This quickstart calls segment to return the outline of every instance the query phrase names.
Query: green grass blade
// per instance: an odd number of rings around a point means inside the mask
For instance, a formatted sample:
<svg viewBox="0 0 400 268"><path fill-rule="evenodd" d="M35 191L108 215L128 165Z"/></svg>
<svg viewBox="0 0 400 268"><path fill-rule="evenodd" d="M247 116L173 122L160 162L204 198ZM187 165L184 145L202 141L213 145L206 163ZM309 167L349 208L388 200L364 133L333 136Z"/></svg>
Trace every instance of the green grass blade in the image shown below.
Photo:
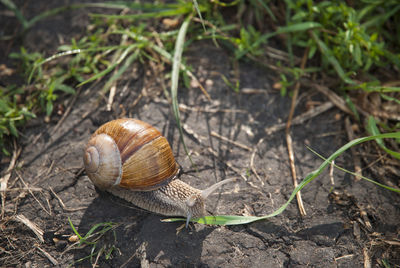
<svg viewBox="0 0 400 268"><path fill-rule="evenodd" d="M400 92L400 87L396 87L378 86L368 86L364 88L365 91L372 92L379 92L383 93L396 92Z"/></svg>
<svg viewBox="0 0 400 268"><path fill-rule="evenodd" d="M92 7L98 7L114 9L123 9L128 8L132 10L147 12L149 11L158 12L163 10L172 9L176 9L182 6L182 3L167 3L169 4L162 3L156 2L158 3L143 3L128 1L114 1L116 2L94 3L88 3L85 5ZM190 5L190 2L186 4Z"/></svg>
<svg viewBox="0 0 400 268"><path fill-rule="evenodd" d="M250 223L259 220L261 220L261 217L249 216L224 215L221 215L217 216L206 216L202 218L194 219L190 220L193 222L202 223L200 224L219 225L237 225ZM171 218L167 219L163 219L162 222L186 221L186 219L182 218Z"/></svg>
<svg viewBox="0 0 400 268"><path fill-rule="evenodd" d="M100 72L88 79L84 81L77 85L77 88L86 84L102 77L109 73L124 60L131 51L137 47L136 43L126 48L118 59L112 64L104 70Z"/></svg>
<svg viewBox="0 0 400 268"><path fill-rule="evenodd" d="M398 53L393 53L388 50L384 50L383 52L384 52L385 57L397 66L397 68L400 68L400 57Z"/></svg>
<svg viewBox="0 0 400 268"><path fill-rule="evenodd" d="M46 11L45 11L34 17L30 20L28 21L26 26L25 29L27 29L31 27L36 23L41 20L46 18L57 14L63 12L70 10L81 8L85 7L85 5L77 4L75 5L67 5L62 7L56 8Z"/></svg>
<svg viewBox="0 0 400 268"><path fill-rule="evenodd" d="M213 0L212 2L220 6L225 7L230 7L236 5L241 1L239 0L235 0L231 2L228 3L222 2L218 0Z"/></svg>
<svg viewBox="0 0 400 268"><path fill-rule="evenodd" d="M134 20L138 19L157 18L182 15L192 13L192 6L191 4L189 5L184 5L176 7L171 9L159 10L151 12L147 12L136 14L117 15L97 14L90 14L91 17L97 18L118 19L127 19Z"/></svg>
<svg viewBox="0 0 400 268"><path fill-rule="evenodd" d="M379 15L375 17L372 19L370 19L361 25L361 27L363 27L367 28L372 26L376 26L377 24L381 24L388 20L390 17L397 13L400 9L400 5L396 5L398 6L389 11L381 15Z"/></svg>
<svg viewBox="0 0 400 268"><path fill-rule="evenodd" d="M377 123L374 117L373 116L369 116L367 124L367 131L372 135L379 135L381 134L377 126ZM383 140L384 139L378 138L376 140L377 143L385 152L398 159L400 159L400 153L393 151L387 148Z"/></svg>
<svg viewBox="0 0 400 268"><path fill-rule="evenodd" d="M47 11L45 11L34 17L30 20L26 22L24 29L27 29L31 27L36 23L39 21L62 12L78 9L92 7L104 8L115 9L122 9L127 8L129 4L127 3L84 3L80 4L75 4L67 5L57 8L52 9ZM1 1L10 1L8 0L0 0Z"/></svg>
<svg viewBox="0 0 400 268"><path fill-rule="evenodd" d="M305 31L316 28L321 28L322 26L321 24L314 22L306 22L302 23L299 23L288 26L282 27L279 28L276 32L270 33L265 34L261 36L252 44L251 48L254 48L265 42L270 38L276 35L284 33L289 33L294 32ZM249 52L252 49L247 49L242 51L236 55L236 59L239 59Z"/></svg>
<svg viewBox="0 0 400 268"><path fill-rule="evenodd" d="M31 83L32 78L37 68L46 63L61 57L77 54L84 52L91 52L108 50L111 51L119 49L125 49L129 47L127 46L105 46L101 47L85 49L76 49L64 51L53 55L37 63L36 62L34 66L32 69L28 78L28 83Z"/></svg>
<svg viewBox="0 0 400 268"><path fill-rule="evenodd" d="M398 103L396 104L400 105L400 100L396 98L389 96L385 94L380 94L380 96L384 99L388 101L392 101Z"/></svg>
<svg viewBox="0 0 400 268"><path fill-rule="evenodd" d="M274 14L274 13L265 2L264 0L256 0L266 11L271 18L274 22L277 22L277 20Z"/></svg>
<svg viewBox="0 0 400 268"><path fill-rule="evenodd" d="M293 68L294 66L294 60L292 36L291 34L288 34L287 37L286 45L288 54L289 56L289 66ZM293 29L288 31L292 32L293 30L293 32L297 31L296 28L299 28L299 31L305 31L300 29L302 29L302 27L297 27L300 25L305 24L303 23L299 23L301 24L296 24L287 26L277 30L277 32L283 31L281 32L284 33L283 29L293 28ZM285 14L285 20L287 25L290 24L290 16L291 12L292 11L288 10L287 11Z"/></svg>
<svg viewBox="0 0 400 268"><path fill-rule="evenodd" d="M197 12L198 15L202 25L204 32L206 32L206 29L203 18L202 17L201 13L197 0L192 0L193 2L194 7Z"/></svg>
<svg viewBox="0 0 400 268"><path fill-rule="evenodd" d="M82 237L77 230L73 224L70 218L71 217L68 217L68 221L74 233L75 233L81 241Z"/></svg>
<svg viewBox="0 0 400 268"><path fill-rule="evenodd" d="M22 14L18 8L14 3L13 1L9 0L0 0L0 4L1 3L6 6L6 8L10 9L15 15L18 20L19 20L25 30L28 26L28 22Z"/></svg>
<svg viewBox="0 0 400 268"><path fill-rule="evenodd" d="M184 147L184 150L191 160L187 147L184 141L183 131L180 119L180 115L178 101L177 97L178 93L179 77L179 73L181 65L181 61L183 50L185 37L186 35L187 29L191 20L191 16L189 16L182 24L179 31L176 41L175 46L175 51L173 60L172 64L171 85L171 91L172 107L176 122L179 130L180 136L181 141Z"/></svg>
<svg viewBox="0 0 400 268"><path fill-rule="evenodd" d="M15 125L14 120L9 120L8 124L8 128L10 132L13 136L17 137L19 136L18 133L17 129Z"/></svg>
<svg viewBox="0 0 400 268"><path fill-rule="evenodd" d="M294 32L305 31L316 28L320 28L324 27L319 23L313 22L303 22L301 23L294 24L287 26L281 27L280 26L276 32L276 34L289 33Z"/></svg>
<svg viewBox="0 0 400 268"><path fill-rule="evenodd" d="M73 49L75 50L71 50L55 54L49 57L34 65L34 66L32 69L28 78L28 83L30 83L34 73L35 73L36 69L42 65L57 58L65 56L70 55L81 53L81 50L79 49Z"/></svg>
<svg viewBox="0 0 400 268"><path fill-rule="evenodd" d="M394 188L380 183L374 180L368 178L362 175L348 170L339 166L334 163L333 164L335 168L336 166L336 168L352 175L355 176L359 177L367 181L377 185L388 190L398 193L400 193L400 189ZM308 147L309 150L325 161L327 159L325 158L310 148ZM332 164L332 163L333 162L329 163Z"/></svg>
<svg viewBox="0 0 400 268"><path fill-rule="evenodd" d="M114 75L110 77L110 78L106 83L103 88L103 91L108 91L114 81L118 80L120 76L124 73L133 62L138 58L140 50L138 49L136 49L126 60L124 63Z"/></svg>
<svg viewBox="0 0 400 268"><path fill-rule="evenodd" d="M164 49L156 45L153 45L152 48L169 62L173 62L174 60L173 56L167 51ZM189 71L188 67L181 62L180 67L181 70L185 72L187 72Z"/></svg>
<svg viewBox="0 0 400 268"><path fill-rule="evenodd" d="M255 48L264 43L270 38L278 34L276 33L278 32L271 32L273 33L268 33L261 36L253 43L249 49L245 49L245 50L239 52L235 57L235 59L239 59L245 55L254 48Z"/></svg>
<svg viewBox="0 0 400 268"><path fill-rule="evenodd" d="M355 82L348 77L345 73L343 69L338 61L333 54L333 53L324 42L319 39L317 35L314 31L310 31L312 37L317 44L320 50L323 55L333 67L334 68L336 72L343 81L349 84L355 84Z"/></svg>
<svg viewBox="0 0 400 268"><path fill-rule="evenodd" d="M360 117L357 109L356 106L351 99L347 93L345 93L344 96L345 101L350 110L352 111L357 121L360 122Z"/></svg>
<svg viewBox="0 0 400 268"><path fill-rule="evenodd" d="M196 219L192 219L191 221L205 224L216 225L230 225L245 224L261 220L264 220L278 215L282 213L295 197L296 195L302 188L313 180L324 171L326 167L330 165L332 161L342 154L347 150L352 147L361 143L369 141L378 139L391 138L400 138L400 132L396 132L394 133L389 133L365 137L356 139L349 142L340 148L336 151L320 165L320 167L307 175L303 181L295 188L287 202L278 209L272 213L261 217L247 216L224 215L218 216L206 216L202 218ZM366 179L366 180L390 190L400 193L400 189L389 187L364 177L361 177ZM172 218L163 220L164 222L185 221L187 220L183 218Z"/></svg>
<svg viewBox="0 0 400 268"><path fill-rule="evenodd" d="M93 225L92 227L86 234L82 239L85 240L93 234L98 228L102 227L102 229L98 232L100 233L104 233L111 229L113 227L114 223L112 222L104 222Z"/></svg>

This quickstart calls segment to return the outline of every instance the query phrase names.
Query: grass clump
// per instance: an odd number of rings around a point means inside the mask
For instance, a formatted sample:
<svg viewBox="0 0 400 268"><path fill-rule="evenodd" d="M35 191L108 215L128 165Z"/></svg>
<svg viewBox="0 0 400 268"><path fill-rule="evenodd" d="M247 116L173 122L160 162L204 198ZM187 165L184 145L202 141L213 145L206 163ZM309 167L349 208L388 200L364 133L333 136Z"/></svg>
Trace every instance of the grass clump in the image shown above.
<svg viewBox="0 0 400 268"><path fill-rule="evenodd" d="M79 241L75 244L68 248L67 250L77 249L81 249L85 247L90 247L90 254L75 261L74 264L82 262L89 259L94 268L102 256L106 260L112 258L114 252L119 252L119 250L116 246L117 238L115 230L120 224L115 223L111 222L106 222L95 224L91 228L86 234L82 236L77 230L70 219L68 218L69 223L75 235L78 237ZM111 240L109 237L111 233Z"/></svg>
<svg viewBox="0 0 400 268"><path fill-rule="evenodd" d="M18 128L22 127L29 119L35 118L37 113L44 112L47 117L50 117L54 110L54 104L61 95L68 95L75 94L75 89L70 85L70 81L74 76L74 68L63 68L59 66L47 69L43 69L39 63L43 61L43 56L39 53L29 53L23 47L19 53L12 53L8 55L19 63L19 71L25 83L19 85L11 84L6 87L1 87L0 96L0 150L6 155L10 154L5 143L6 139L12 137L19 138ZM27 83L32 79L33 83Z"/></svg>
<svg viewBox="0 0 400 268"><path fill-rule="evenodd" d="M154 61L158 64L172 64L179 27L186 20L188 25L184 37L183 49L200 39L213 39L216 45L222 45L233 52L232 56L237 60L249 59L278 71L283 95L296 81L315 73L320 79L322 73L327 74L333 79L329 86L337 89L350 104L359 90L366 92L377 92L385 102L398 100L400 88L383 82L382 72L391 75L400 69L399 41L397 25L400 19L400 7L396 1L370 0L359 1L351 5L342 1L287 0L279 3L254 0L250 1L238 0L230 3L202 1L180 1L173 3L150 3L112 2L71 5L44 12L28 22L12 1L6 1L6 6L15 13L25 30L40 20L63 11L78 8L99 7L120 12L120 14L89 13L92 19L88 32L78 40L72 39L70 44L59 46L59 53L45 59L36 53L29 53L21 48L21 53L10 55L19 60L28 85L32 85L39 92L34 92L38 101L26 106L39 106L49 117L53 110L53 104L57 97L56 91L72 95L77 87L103 78L107 78L102 93L107 92L112 85L117 82L135 61L141 62ZM287 52L287 56L277 60L271 60L266 53L271 44L277 44ZM193 77L188 66L178 65L186 87ZM296 58L305 48L307 53L308 63L304 70L299 69ZM57 64L60 58L68 56L67 64ZM232 84L225 76L226 83L237 85L233 88L238 91L239 80ZM11 133L10 124L5 122L6 133ZM183 56L182 64L186 63Z"/></svg>
<svg viewBox="0 0 400 268"><path fill-rule="evenodd" d="M134 62L144 63L148 61L154 61L158 64L171 64L174 60L173 50L178 31L176 27L167 25L158 31L153 30L158 21L153 18L176 17L175 25L179 25L183 16L193 17L194 10L191 1L184 4L137 4L125 2L116 4L112 3L74 5L69 8L96 6L117 10L130 9L137 13L122 15L90 14L92 18L92 24L88 26L87 34L79 39L72 39L70 43L58 47L59 52L47 58L36 52L31 53L22 47L19 53L11 53L10 57L16 61L19 66L19 71L24 80L23 84L18 86L10 85L4 90L10 94L17 87L18 92L24 92L23 99L20 104L20 113L24 112L24 119L32 118L35 114L44 112L48 118L52 115L55 103L60 95L75 94L76 89L91 82L106 78L102 92L104 94L128 71ZM0 147L5 153L9 153L4 146L6 136L12 135L17 136L17 129L26 122L21 120L16 124L14 118L4 117L1 123L2 129L0 137ZM186 77L191 74L189 69L182 64L177 72L182 72L186 82L191 81ZM14 114L8 106L2 105L4 114ZM52 14L69 9L65 7L47 13ZM18 12L18 17L23 25L27 21L21 19L22 13ZM16 12L16 7L8 5L10 9ZM5 97L1 97L6 104L10 102ZM204 6L199 6L200 11L204 10ZM23 29L27 29L24 25Z"/></svg>
<svg viewBox="0 0 400 268"><path fill-rule="evenodd" d="M10 154L5 145L5 136L12 136L18 138L19 136L17 128L22 125L28 120L35 117L35 114L30 111L30 105L26 104L20 105L21 100L20 97L23 92L22 88L16 88L12 87L6 88L1 87L0 90L0 148L3 154L8 155Z"/></svg>

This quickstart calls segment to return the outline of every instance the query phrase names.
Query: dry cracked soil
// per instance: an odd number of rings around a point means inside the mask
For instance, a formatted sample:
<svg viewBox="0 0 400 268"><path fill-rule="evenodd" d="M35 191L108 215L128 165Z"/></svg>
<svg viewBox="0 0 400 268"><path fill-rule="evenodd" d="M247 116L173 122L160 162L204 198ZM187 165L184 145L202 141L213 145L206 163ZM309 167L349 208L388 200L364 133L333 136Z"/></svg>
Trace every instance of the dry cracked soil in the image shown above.
<svg viewBox="0 0 400 268"><path fill-rule="evenodd" d="M378 267L386 257L394 267L400 264L400 251L398 246L388 244L383 241L399 235L399 196L362 180L357 182L354 177L335 169L331 177L327 170L301 191L307 215L301 218L295 199L284 212L278 216L251 224L234 226L210 226L193 224L177 233L180 223L166 223L159 221L165 217L134 208L108 195L98 192L82 170L82 153L89 136L103 123L122 116L138 118L155 126L166 136L183 171L181 179L193 186L202 189L222 179L245 175L247 179L228 184L207 199L207 210L214 214L265 215L280 207L291 195L293 188L284 130L280 130L267 135L266 129L286 122L291 99L283 96L271 86L278 78L276 73L252 64L241 62L239 68L241 89L258 89L252 93L236 93L224 83L221 75L232 78L234 69L228 53L211 42L201 42L190 46L184 53L195 74L204 85L211 97L210 102L198 88L179 88L178 102L185 105L181 111L181 118L186 131L184 138L195 166L191 164L184 151L170 106L159 93L157 79L149 69L139 64L119 81L111 112L106 110L105 100L98 95L102 83L82 89L65 121L55 130L59 117L54 115L48 124L41 115L25 127L20 143L23 149L19 159L24 165L9 181L22 180L28 185L42 190L22 195L16 204L10 202L16 194L10 193L6 201L6 216L12 218L16 207L16 214L23 215L44 231L44 243L39 242L34 233L23 224L10 220L3 223L0 256L0 266L39 267L53 266L45 251L64 267L90 254L91 247L64 251L73 243L67 240L73 233L68 222L68 217L82 235L94 225L103 222L113 222L121 224L115 229L115 238L110 231L99 240L98 248L102 245L113 245L117 248L109 260L99 258L100 267L253 267L364 267L365 262L370 258L372 267ZM343 122L344 114L335 107L291 129L298 180L319 166L322 161L306 147L307 145L327 157L348 141ZM20 44L51 56L57 46L74 36L83 36L88 20L87 11L75 10L56 15L38 23L7 51L18 51ZM305 113L313 102L317 106L329 100L312 89L302 88L295 115ZM56 7L56 3L35 6L31 0L25 12L37 14L47 8ZM346 152L335 163L352 170L352 155ZM254 167L260 176L261 180L248 170L253 149L257 149L254 159ZM216 137L212 132L247 146L250 150L242 148ZM90 261L86 260L71 265L78 267L91 267ZM11 27L17 23L10 20L5 25ZM210 147L216 152L217 157L210 152ZM72 103L70 97L65 102Z"/></svg>

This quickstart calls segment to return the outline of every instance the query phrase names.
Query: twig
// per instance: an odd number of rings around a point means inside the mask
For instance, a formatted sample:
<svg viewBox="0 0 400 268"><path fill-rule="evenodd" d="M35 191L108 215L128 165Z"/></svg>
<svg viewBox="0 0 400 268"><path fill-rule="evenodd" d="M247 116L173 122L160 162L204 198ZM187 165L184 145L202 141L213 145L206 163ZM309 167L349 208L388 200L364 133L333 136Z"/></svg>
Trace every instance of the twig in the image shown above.
<svg viewBox="0 0 400 268"><path fill-rule="evenodd" d="M227 109L213 108L209 108L191 107L184 104L179 104L179 110L183 112L192 111L190 112L195 112L214 113L241 113L245 114L249 112L247 110L239 109ZM167 100L155 98L153 101L156 103L160 103L169 105L170 104Z"/></svg>
<svg viewBox="0 0 400 268"><path fill-rule="evenodd" d="M315 117L328 110L334 107L334 104L329 101L325 103L318 106L313 109L306 112L296 117L292 120L291 125L297 125L301 124L310 119ZM286 123L281 123L265 129L266 135L270 135L278 131L285 129L286 125Z"/></svg>
<svg viewBox="0 0 400 268"><path fill-rule="evenodd" d="M253 150L249 147L236 141L231 140L213 131L211 131L211 136L213 136L227 142L232 144L238 147L248 151L249 151Z"/></svg>
<svg viewBox="0 0 400 268"><path fill-rule="evenodd" d="M39 139L41 138L44 133L45 132L41 132L35 136L30 143L31 144L36 144Z"/></svg>
<svg viewBox="0 0 400 268"><path fill-rule="evenodd" d="M364 264L364 268L371 268L371 259L369 255L368 250L367 248L363 248Z"/></svg>
<svg viewBox="0 0 400 268"><path fill-rule="evenodd" d="M13 155L9 165L5 174L0 180L1 201L1 219L4 219L5 207L6 193L7 189L8 181L11 175L11 171L14 169L17 159L21 152L21 148L17 148L17 145L15 139L14 142L14 146Z"/></svg>
<svg viewBox="0 0 400 268"><path fill-rule="evenodd" d="M140 267L144 267L145 268L149 267L149 264L147 260L147 256L146 252L147 242L143 242L138 248L132 256L130 256L128 260L121 265L120 268L122 268L127 267L130 262L136 257L139 259L140 259Z"/></svg>
<svg viewBox="0 0 400 268"><path fill-rule="evenodd" d="M112 105L114 98L114 97L116 93L116 83L115 83L111 86L109 96L107 103L106 109L107 111L111 111Z"/></svg>
<svg viewBox="0 0 400 268"><path fill-rule="evenodd" d="M206 90L202 85L195 75L191 72L185 68L184 68L182 64L180 69L186 71L186 73L189 77L195 81L195 82L199 87L202 92L210 102L212 101L210 96Z"/></svg>
<svg viewBox="0 0 400 268"><path fill-rule="evenodd" d="M197 140L198 143L204 146L206 146L203 141L204 140L207 138L203 136L198 134L192 129L191 128L189 125L185 124L183 124L183 129L196 140Z"/></svg>
<svg viewBox="0 0 400 268"><path fill-rule="evenodd" d="M5 192L12 192L29 191L34 191L39 192L44 190L42 188L34 187L23 187L21 188L16 188L6 189ZM3 192L1 189L0 192Z"/></svg>
<svg viewBox="0 0 400 268"><path fill-rule="evenodd" d="M389 245L395 246L399 247L400 245L400 241L392 240L379 239L381 240L381 241Z"/></svg>
<svg viewBox="0 0 400 268"><path fill-rule="evenodd" d="M104 244L98 252L96 257L95 262L92 263L92 268L98 267L97 266L97 264L101 255L102 255L105 249L105 248Z"/></svg>
<svg viewBox="0 0 400 268"><path fill-rule="evenodd" d="M339 256L341 257L336 257L334 260L336 261L347 258L353 258L354 256L354 254L346 254L348 255Z"/></svg>
<svg viewBox="0 0 400 268"><path fill-rule="evenodd" d="M330 165L329 175L330 179L332 185L335 185L333 173L335 164L334 160L333 159Z"/></svg>
<svg viewBox="0 0 400 268"><path fill-rule="evenodd" d="M179 109L185 111L203 112L208 113L248 113L248 111L240 109L228 109L214 108L216 109L210 108L196 108L190 107L184 104L179 104Z"/></svg>
<svg viewBox="0 0 400 268"><path fill-rule="evenodd" d="M141 263L141 267L145 268L150 266L147 260L145 259L147 258L146 254L146 250L147 242L143 242L135 252L135 253L130 256L127 261L123 263L120 267L121 268L127 267L128 264L136 257L137 257L140 259Z"/></svg>
<svg viewBox="0 0 400 268"><path fill-rule="evenodd" d="M361 175L362 177L361 161L359 156L356 152L356 150L354 146L350 148L353 160L354 167L355 171L355 173ZM351 126L350 120L349 117L346 117L345 120L345 126L347 133L348 139L350 140L354 140L355 138L354 132ZM362 180L360 176L355 176L356 181Z"/></svg>
<svg viewBox="0 0 400 268"><path fill-rule="evenodd" d="M302 83L306 83L305 84L313 87L323 94L328 97L330 101L336 105L339 109L346 113L351 114L349 115L354 115L352 111L348 108L344 100L339 96L328 88L328 87L320 85L316 83L308 81L306 82L302 81Z"/></svg>
<svg viewBox="0 0 400 268"><path fill-rule="evenodd" d="M56 161L52 160L50 165L45 175L46 176L48 176L51 172L55 164L55 162Z"/></svg>
<svg viewBox="0 0 400 268"><path fill-rule="evenodd" d="M28 190L29 192L35 200L45 212L51 216L52 216L51 207L49 203L48 201L49 209L48 211L41 203L30 189L30 188L25 182L22 177L22 176L19 171L16 170L16 173L18 177L20 180Z"/></svg>
<svg viewBox="0 0 400 268"><path fill-rule="evenodd" d="M373 228L371 223L368 217L368 215L366 211L361 206L357 204L357 208L358 207L360 212L360 216L361 216L365 227L368 231L372 233L373 232Z"/></svg>
<svg viewBox="0 0 400 268"><path fill-rule="evenodd" d="M290 164L292 175L292 176L294 187L295 189L298 185L297 180L295 167L294 160L294 155L292 147L292 140L290 135L288 133L286 136L286 140L288 147L288 151ZM299 209L301 215L305 217L306 213L303 203L301 195L301 191L297 192L296 197Z"/></svg>
<svg viewBox="0 0 400 268"><path fill-rule="evenodd" d="M250 162L250 167L252 171L255 175L256 177L260 182L262 187L264 186L264 182L258 174L255 168L254 164L254 160L257 150L258 146L264 141L264 138L261 138L258 142L256 146L255 146L251 155Z"/></svg>
<svg viewBox="0 0 400 268"><path fill-rule="evenodd" d="M107 81L103 87L102 93L103 92L107 91L107 86L111 84L109 96L107 100L106 111L111 111L112 107L112 106L116 92L117 87L116 86L116 81L113 81L113 77L118 73L118 66L113 72L111 78ZM123 53L122 50L118 50L115 54L114 52L111 62L118 62L121 55ZM123 34L121 38L120 44L121 46L126 45L128 37L128 35L127 34Z"/></svg>
<svg viewBox="0 0 400 268"><path fill-rule="evenodd" d="M263 89L251 88L241 88L240 91L241 94L266 94L268 93L267 89Z"/></svg>
<svg viewBox="0 0 400 268"><path fill-rule="evenodd" d="M297 100L299 90L300 86L299 80L295 85L291 104L291 108L289 113L288 120L286 125L285 134L287 145L289 159L292 176L293 182L295 188L298 186L297 179L294 154L292 143L292 139L290 133L290 129L295 108ZM303 217L306 213L303 203L300 190L296 193L296 197L300 213ZM301 63L301 69L304 70L307 60L307 56L309 51L308 47L304 53Z"/></svg>
<svg viewBox="0 0 400 268"><path fill-rule="evenodd" d="M142 92L141 92L134 101L133 101L131 106L130 109L133 109L139 102L143 96Z"/></svg>
<svg viewBox="0 0 400 268"><path fill-rule="evenodd" d="M386 119L400 121L400 115L395 113L396 112L389 112L376 110L372 110L371 113L376 117L378 117Z"/></svg>
<svg viewBox="0 0 400 268"><path fill-rule="evenodd" d="M41 243L44 243L44 239L43 237L44 231L41 229L34 223L21 214L15 216L15 220L25 225L34 232L34 233L38 238Z"/></svg>
<svg viewBox="0 0 400 268"><path fill-rule="evenodd" d="M316 135L314 136L317 138L322 138L332 136L336 136L340 135L345 131L334 131L330 132L327 132Z"/></svg>
<svg viewBox="0 0 400 268"><path fill-rule="evenodd" d="M59 265L58 261L47 252L43 249L41 248L37 245L35 245L36 248L43 253L53 265L57 266Z"/></svg>
<svg viewBox="0 0 400 268"><path fill-rule="evenodd" d="M63 209L66 211L72 212L82 210L87 209L87 207L69 208L67 207L62 200L54 191L51 187L49 188L52 193L58 200Z"/></svg>

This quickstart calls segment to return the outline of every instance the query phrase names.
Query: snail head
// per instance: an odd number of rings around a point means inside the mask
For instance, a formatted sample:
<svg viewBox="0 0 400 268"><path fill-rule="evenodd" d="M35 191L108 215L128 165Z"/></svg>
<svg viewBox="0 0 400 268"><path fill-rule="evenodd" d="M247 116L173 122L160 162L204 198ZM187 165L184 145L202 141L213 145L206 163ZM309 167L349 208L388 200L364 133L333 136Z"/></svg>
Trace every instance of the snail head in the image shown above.
<svg viewBox="0 0 400 268"><path fill-rule="evenodd" d="M199 218L204 217L206 213L205 208L205 201L209 195L220 187L225 184L236 180L236 178L231 178L233 179L226 179L217 183L216 183L209 187L203 190L202 190L200 194L194 194L189 197L186 201L186 204L188 209L187 213L186 228L192 217L195 218Z"/></svg>

